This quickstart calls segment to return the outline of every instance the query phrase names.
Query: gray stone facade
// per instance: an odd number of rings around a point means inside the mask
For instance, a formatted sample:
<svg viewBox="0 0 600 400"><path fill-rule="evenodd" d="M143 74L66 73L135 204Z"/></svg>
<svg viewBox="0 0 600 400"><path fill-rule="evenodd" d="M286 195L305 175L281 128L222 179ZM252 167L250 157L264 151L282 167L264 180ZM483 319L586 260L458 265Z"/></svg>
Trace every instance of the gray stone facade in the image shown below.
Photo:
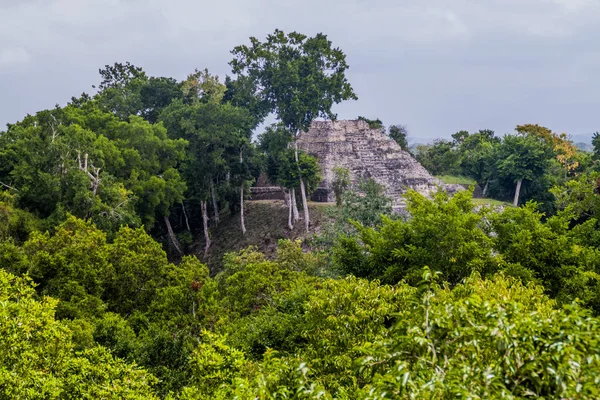
<svg viewBox="0 0 600 400"><path fill-rule="evenodd" d="M365 121L357 120L342 120L338 121L314 121L308 132L302 133L298 140L298 148L317 157L322 171L323 181L311 198L315 201L336 201L332 188L332 183L335 177L333 171L334 167L342 167L349 170L354 188L361 179L372 178L378 183L385 187L387 196L391 198L395 209L400 209L404 207L403 195L409 187L425 195L429 195L437 190L439 186L444 186L440 181L434 178L407 152L402 150L397 143L380 130L370 128Z"/></svg>

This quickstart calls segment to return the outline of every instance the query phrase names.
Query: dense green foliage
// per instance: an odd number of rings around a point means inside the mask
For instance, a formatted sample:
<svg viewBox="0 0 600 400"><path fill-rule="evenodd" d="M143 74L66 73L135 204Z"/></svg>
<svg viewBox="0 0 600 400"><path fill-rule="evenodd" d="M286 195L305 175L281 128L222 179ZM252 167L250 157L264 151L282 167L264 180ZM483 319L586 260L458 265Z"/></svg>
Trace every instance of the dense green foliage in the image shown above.
<svg viewBox="0 0 600 400"><path fill-rule="evenodd" d="M93 344L83 351L76 351L73 334L68 325L55 319L55 309L58 301L48 297L38 298L28 279L16 277L0 268L0 335L2 342L0 349L0 394L1 398L26 399L156 399L153 388L157 381L153 376L135 366L113 357L107 349Z"/></svg>
<svg viewBox="0 0 600 400"><path fill-rule="evenodd" d="M404 150L408 150L408 144L407 135L408 133L406 127L402 125L393 125L389 127L389 136Z"/></svg>
<svg viewBox="0 0 600 400"><path fill-rule="evenodd" d="M416 157L428 171L434 175L445 175L464 176L474 179L483 190L483 194L499 200L511 200L517 204L524 204L531 199L537 201L545 212L556 212L553 196L548 191L554 186L561 185L577 174L596 167L590 155L577 149L565 134L557 134L542 126L529 124L516 127L516 134L497 138L494 132L489 130L481 130L475 133L460 131L451 136L453 140L436 140L433 145L422 145L417 148Z"/></svg>
<svg viewBox="0 0 600 400"><path fill-rule="evenodd" d="M355 236L343 234L334 240L333 252L336 269L332 270L325 254L302 252L301 243L281 242L274 261L252 249L225 256L222 272L214 277L195 257L186 257L177 265L170 264L159 244L141 229L122 228L110 238L94 225L71 216L52 233L32 233L22 246L9 239L1 242L2 293L18 293L30 300L12 305L10 295L1 307L23 307L24 318L33 322L35 307L42 307L47 323L34 325L45 335L62 335L67 344L64 366L56 365L51 388L59 396L76 379L79 398L97 384L125 391L132 399L142 395L188 399L201 398L367 398L467 397L471 396L519 398L531 394L548 397L594 398L597 394L597 377L600 371L599 321L590 314L598 312L600 254L588 227L595 226L599 200L588 193L587 207L576 210L568 207L545 221L532 204L495 213L486 208L475 212L467 191L448 199L442 192L431 201L413 192L407 198L411 218L391 218L373 201L380 197L376 184L365 182L367 197L344 195L339 218L351 218ZM39 354L57 350L38 345L26 365L30 374L43 367ZM563 196L580 195L582 187L572 184ZM32 277L37 295L22 280L13 275ZM11 383L2 390L26 391L28 387ZM125 382L122 373L139 374L137 379ZM14 354L21 354L25 347L11 343ZM19 364L9 363L3 368L10 374ZM18 327L4 319L0 329ZM348 277L328 277L334 270ZM84 373L92 387L76 376ZM101 371L103 381L91 377ZM14 340L25 340L28 336L16 335ZM373 220L374 211L385 214ZM579 185L591 185L584 178Z"/></svg>
<svg viewBox="0 0 600 400"><path fill-rule="evenodd" d="M403 398L472 396L517 398L533 394L554 397L593 398L597 395L600 354L598 321L577 305L558 306L543 294L543 287L501 275L491 275L487 280L473 273L453 288L437 284L441 277L426 270L415 274L415 287L402 283L392 286L357 278L334 279L317 277L319 259L302 252L296 243L282 243L276 260L271 261L251 250L227 256L223 273L211 280L203 266L190 258L177 267L170 267L156 255L156 268L165 272L140 281L155 292L132 313L118 304L109 305L94 317L54 320L55 300L36 300L32 289L11 274L2 272L3 312L36 327L31 337L14 333L5 357L4 374L15 373L15 368L28 368L18 375L32 377L2 386L19 396L42 378L46 388L39 397L72 393L77 398L104 393L96 385L119 396L119 390L127 390L126 399L152 395L152 375L116 360L106 352L137 361L159 378L156 388L158 396L170 391L179 398L277 398L284 395L296 398L364 398L399 397ZM80 240L92 240L99 231L74 219L51 239L77 234ZM35 376L36 367L43 371L45 356L67 351L52 368L52 375ZM133 292L121 291L122 304L137 297ZM28 329L28 325L3 323L2 329ZM73 253L62 258L80 259L86 251L73 249ZM19 354L19 363L11 362L9 354ZM138 374L124 384L123 374ZM101 283L108 290L115 290L113 283ZM58 336L66 344L56 348ZM45 347L41 339L53 344Z"/></svg>
<svg viewBox="0 0 600 400"><path fill-rule="evenodd" d="M157 218L167 215L172 205L181 200L186 187L176 167L182 157L186 141L168 139L166 130L160 125L152 125L139 117L132 117L129 122L121 121L113 115L102 111L96 101L91 100L79 107L69 106L39 113L9 127L8 131L0 136L0 182L10 182L16 207L26 210L44 220L46 229L65 219L66 211L81 218L90 218L99 226L108 231L114 232L122 225L138 226L144 223L148 229L153 226Z"/></svg>

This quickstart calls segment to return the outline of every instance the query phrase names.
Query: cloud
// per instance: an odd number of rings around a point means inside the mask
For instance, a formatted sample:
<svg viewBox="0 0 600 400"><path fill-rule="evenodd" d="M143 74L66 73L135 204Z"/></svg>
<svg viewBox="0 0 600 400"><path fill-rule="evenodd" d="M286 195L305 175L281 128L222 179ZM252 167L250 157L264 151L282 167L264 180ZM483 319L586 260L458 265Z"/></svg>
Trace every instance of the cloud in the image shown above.
<svg viewBox="0 0 600 400"><path fill-rule="evenodd" d="M10 48L0 49L0 70L9 67L16 65L25 64L31 60L31 55L24 48L18 47L16 48Z"/></svg>
<svg viewBox="0 0 600 400"><path fill-rule="evenodd" d="M559 130L580 133L598 129L594 115L600 104L596 67L600 62L599 28L600 0L404 0L253 0L221 0L213 2L186 0L0 0L0 13L4 20L0 27L0 76L0 124L17 120L27 113L65 103L71 96L87 91L98 81L97 69L108 63L130 61L144 68L149 74L171 76L181 79L194 69L206 67L222 76L229 73L230 50L236 45L247 42L250 35L262 38L276 28L312 34L323 32L346 53L350 65L349 76L361 100L340 105L336 110L341 118L353 118L359 115L381 118L385 123L406 123L411 129L411 136L437 137L462 129L492 128L500 132L511 130L517 123L538 122ZM24 97L22 93L35 93L35 97Z"/></svg>

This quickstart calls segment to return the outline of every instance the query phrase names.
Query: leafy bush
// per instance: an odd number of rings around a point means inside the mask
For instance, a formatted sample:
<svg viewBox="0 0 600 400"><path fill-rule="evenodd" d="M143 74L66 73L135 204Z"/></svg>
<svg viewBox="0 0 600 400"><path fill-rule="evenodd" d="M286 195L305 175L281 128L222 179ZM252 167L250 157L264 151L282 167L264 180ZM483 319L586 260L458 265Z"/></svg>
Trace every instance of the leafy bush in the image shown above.
<svg viewBox="0 0 600 400"><path fill-rule="evenodd" d="M384 217L381 225L371 228L356 224L358 235L341 237L333 250L334 261L340 270L362 277L381 280L387 283L396 283L403 279L410 283L416 284L420 279L420 269L426 265L437 271L442 271L443 279L456 284L474 271L486 273L496 270L497 266L492 254L492 240L482 228L485 209L475 213L471 201L471 193L467 191L460 192L450 199L444 192L438 192L432 201L415 192L410 190L406 196L408 211L411 217L406 220L394 220Z"/></svg>
<svg viewBox="0 0 600 400"><path fill-rule="evenodd" d="M145 371L115 358L103 347L94 347L79 353L75 352L71 337L71 332L66 326L53 318L58 301L47 297L37 301L31 282L0 270L0 335L3 339L0 348L0 397L7 398L50 399L106 399L111 398L134 399L154 399L153 387L157 380Z"/></svg>

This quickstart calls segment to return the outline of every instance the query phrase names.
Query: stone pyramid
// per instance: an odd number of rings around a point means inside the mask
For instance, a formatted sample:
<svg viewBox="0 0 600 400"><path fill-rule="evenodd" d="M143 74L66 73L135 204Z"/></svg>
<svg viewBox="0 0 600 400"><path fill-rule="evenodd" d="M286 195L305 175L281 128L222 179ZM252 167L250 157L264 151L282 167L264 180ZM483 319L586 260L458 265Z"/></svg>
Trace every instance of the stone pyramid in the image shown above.
<svg viewBox="0 0 600 400"><path fill-rule="evenodd" d="M385 187L386 195L392 199L393 209L400 210L404 207L403 194L410 188L428 196L443 186L440 181L432 177L421 164L412 157L407 151L403 151L396 142L378 129L371 129L365 121L359 120L341 120L337 121L314 121L308 132L301 134L298 140L298 148L317 157L322 171L323 181L319 187L312 196L312 201L335 201L332 183L335 177L333 169L337 167L343 167L350 171L352 184L355 188L361 179L372 178L378 183Z"/></svg>

